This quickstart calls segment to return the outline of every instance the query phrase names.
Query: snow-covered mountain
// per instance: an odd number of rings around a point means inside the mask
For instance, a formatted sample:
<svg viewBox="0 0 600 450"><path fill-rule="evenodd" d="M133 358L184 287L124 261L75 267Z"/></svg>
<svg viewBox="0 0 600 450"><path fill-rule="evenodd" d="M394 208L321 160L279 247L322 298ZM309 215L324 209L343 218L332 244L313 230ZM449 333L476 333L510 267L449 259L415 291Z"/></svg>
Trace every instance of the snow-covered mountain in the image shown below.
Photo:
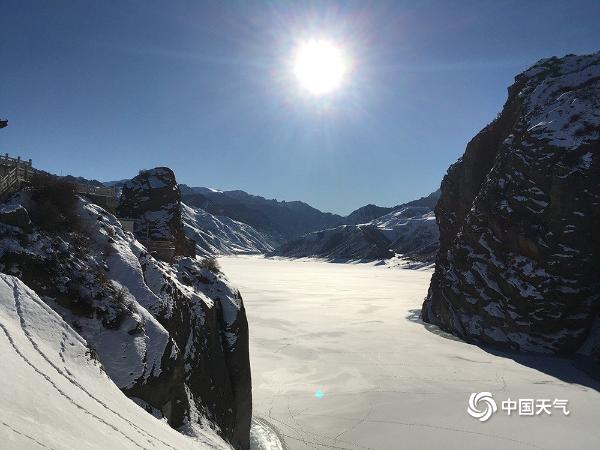
<svg viewBox="0 0 600 450"><path fill-rule="evenodd" d="M268 253L289 242L296 242L306 233L329 230L335 228L348 236L344 238L357 243L348 245L361 247L348 252L366 259L387 257L394 254L394 249L390 252L385 239L373 248L369 240L371 235L364 224L392 212L408 206L426 206L432 210L439 197L439 190L425 197L394 207L383 207L370 204L357 209L345 217L320 211L303 202L297 201L280 201L249 194L240 190L225 191L206 187L192 187L182 184L177 187L181 194L182 206L182 218L185 235L196 242L196 252L200 255L262 254ZM106 185L127 190L128 179L103 183ZM363 225L357 228L342 227L342 225Z"/></svg>
<svg viewBox="0 0 600 450"><path fill-rule="evenodd" d="M2 361L2 383L6 387L0 390L0 401L3 406L0 410L0 440L2 447L15 450L37 448L66 449L195 449L199 448L232 449L206 422L202 423L198 412L191 418L194 425L194 436L187 436L170 427L158 410L150 407L143 400L127 398L107 374L106 369L94 356L89 343L35 293L16 277L0 273L0 357ZM111 350L116 351L115 360L120 356L119 346L129 342L115 339ZM167 333L157 325L156 330L167 339ZM151 317L140 317L150 327ZM135 370L134 361L125 361Z"/></svg>
<svg viewBox="0 0 600 450"><path fill-rule="evenodd" d="M181 185L182 200L187 206L200 208L209 213L216 216L226 216L236 221L248 224L256 230L269 237L272 242L279 244L308 232L339 225L345 222L342 216L322 212L303 202L295 201L290 202L267 199L238 190L230 191L222 191L215 189L200 187L192 187Z"/></svg>
<svg viewBox="0 0 600 450"><path fill-rule="evenodd" d="M276 242L272 237L255 229L250 225L237 221L225 216L217 216L209 213L200 208L182 204L182 217L185 234L196 242L196 250L197 254L206 256L211 255L254 254L262 254L272 251Z"/></svg>
<svg viewBox="0 0 600 450"><path fill-rule="evenodd" d="M383 207L372 204L369 204L352 211L349 215L344 218L344 223L348 225L353 225L365 223L382 216L394 210L394 207Z"/></svg>
<svg viewBox="0 0 600 450"><path fill-rule="evenodd" d="M104 209L76 195L65 181L45 177L41 182L34 180L32 187L14 196L0 206L0 272L17 277L70 326L100 362L105 373L123 393L176 429L191 435L211 427L222 437L237 448L248 449L251 414L251 391L247 323L241 295L210 261L195 257L183 232L177 186L173 173L164 167L143 172L125 185L123 206L135 222L135 232L151 238L143 246L135 236L125 231L118 220ZM168 255L153 250L155 239L173 246Z"/></svg>
<svg viewBox="0 0 600 450"><path fill-rule="evenodd" d="M310 233L288 242L277 248L271 255L289 257L316 257L335 261L388 259L400 254L418 259L430 259L437 249L439 233L433 212L426 206L403 206L385 215L365 223L354 225L346 225Z"/></svg>
<svg viewBox="0 0 600 450"><path fill-rule="evenodd" d="M267 253L280 256L297 257L311 256L337 260L361 260L388 259L398 253L406 254L421 259L430 259L435 252L437 237L433 218L418 217L431 212L439 196L439 190L425 197L394 207L382 207L370 204L357 209L345 217L321 212L302 202L289 202L270 200L241 191L224 191L210 188L181 186L182 197L186 205L183 214L187 235L196 241L199 254L210 254Z"/></svg>
<svg viewBox="0 0 600 450"><path fill-rule="evenodd" d="M516 77L501 114L469 142L463 156L449 168L441 186L442 195L436 208L440 229L440 248L428 295L422 310L423 319L471 341L524 351L591 354L600 361L600 283L598 275L600 264L600 110L600 53L582 56L573 55L542 60Z"/></svg>

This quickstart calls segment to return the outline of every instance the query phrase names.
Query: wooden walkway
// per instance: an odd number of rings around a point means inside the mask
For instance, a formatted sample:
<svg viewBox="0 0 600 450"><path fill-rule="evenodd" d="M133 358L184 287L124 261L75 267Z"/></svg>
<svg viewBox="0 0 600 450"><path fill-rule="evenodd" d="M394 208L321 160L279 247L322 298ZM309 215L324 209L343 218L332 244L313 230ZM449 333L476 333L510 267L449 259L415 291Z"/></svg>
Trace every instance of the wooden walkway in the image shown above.
<svg viewBox="0 0 600 450"><path fill-rule="evenodd" d="M34 172L32 165L31 159L24 161L19 157L15 158L10 157L6 154L0 157L0 196L19 190L22 184L31 180Z"/></svg>
<svg viewBox="0 0 600 450"><path fill-rule="evenodd" d="M18 157L10 157L7 153L0 157L0 197L17 191L21 189L23 185L31 181L33 175L39 171L33 168L31 159L26 161ZM114 187L95 186L82 183L75 183L75 192L80 195L86 196L93 201L98 201L103 206L113 207L116 206L116 197L117 193Z"/></svg>

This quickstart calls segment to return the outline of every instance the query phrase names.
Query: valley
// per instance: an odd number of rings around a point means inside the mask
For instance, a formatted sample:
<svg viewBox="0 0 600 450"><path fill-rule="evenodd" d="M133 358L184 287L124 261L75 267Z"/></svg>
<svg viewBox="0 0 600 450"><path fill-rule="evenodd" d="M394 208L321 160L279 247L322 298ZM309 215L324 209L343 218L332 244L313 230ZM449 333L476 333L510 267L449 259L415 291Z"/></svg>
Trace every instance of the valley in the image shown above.
<svg viewBox="0 0 600 450"><path fill-rule="evenodd" d="M591 449L600 443L600 128L600 3L588 0L532 2L260 2L159 2L98 3L9 1L0 17L4 70L0 72L0 312L0 450L191 449L246 450L344 450Z"/></svg>
<svg viewBox="0 0 600 450"><path fill-rule="evenodd" d="M274 260L257 257L223 257L218 260L229 279L242 291L247 309L250 332L250 355L253 379L254 417L268 422L283 436L289 450L311 449L394 450L401 448L436 448L541 449L588 448L600 439L600 430L595 426L600 384L575 368L568 359L523 354L518 361L464 342L417 319L433 271L427 270L388 269L374 266ZM500 410L500 401L508 398L569 399L570 416L555 411L552 415L523 417L513 413L510 417ZM466 413L469 394L489 390L498 402L498 412L484 424Z"/></svg>

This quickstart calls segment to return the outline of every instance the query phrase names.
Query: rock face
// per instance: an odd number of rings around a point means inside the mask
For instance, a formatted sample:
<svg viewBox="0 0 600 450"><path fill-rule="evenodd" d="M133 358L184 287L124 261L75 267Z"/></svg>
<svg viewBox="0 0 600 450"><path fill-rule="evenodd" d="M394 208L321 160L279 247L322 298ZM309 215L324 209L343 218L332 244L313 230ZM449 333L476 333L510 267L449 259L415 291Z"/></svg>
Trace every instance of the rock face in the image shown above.
<svg viewBox="0 0 600 450"><path fill-rule="evenodd" d="M40 204L36 198L51 202L56 197L49 192L42 196L25 191L2 206L0 229L0 271L18 277L83 337L103 366L107 374L124 393L156 416L164 418L172 427L190 435L199 436L212 427L237 449L248 449L251 414L251 383L248 350L248 327L241 295L216 268L199 259L181 256L168 263L155 258L131 234L124 231L117 219L100 207L76 197L74 202L62 200L56 204ZM166 181L172 180L170 171L158 170L151 176L144 174L130 185L126 204L131 212L150 224L151 236L177 240L182 218L176 217L177 193ZM60 230L44 228L44 214L71 216L70 221Z"/></svg>
<svg viewBox="0 0 600 450"><path fill-rule="evenodd" d="M181 206L181 194L173 171L166 167L158 167L153 169L141 171L138 175L123 185L117 212L120 217L134 219L134 235L142 242L148 240L152 241L171 242L175 248L174 256L195 256L195 244L185 236L183 228Z"/></svg>
<svg viewBox="0 0 600 450"><path fill-rule="evenodd" d="M428 295L422 310L423 319L470 341L500 346L514 350L565 353L580 352L600 356L598 311L600 307L600 161L600 53L584 56L570 56L542 60L515 78L502 113L469 143L463 156L449 168L441 186L442 194L435 210L440 230L440 248Z"/></svg>

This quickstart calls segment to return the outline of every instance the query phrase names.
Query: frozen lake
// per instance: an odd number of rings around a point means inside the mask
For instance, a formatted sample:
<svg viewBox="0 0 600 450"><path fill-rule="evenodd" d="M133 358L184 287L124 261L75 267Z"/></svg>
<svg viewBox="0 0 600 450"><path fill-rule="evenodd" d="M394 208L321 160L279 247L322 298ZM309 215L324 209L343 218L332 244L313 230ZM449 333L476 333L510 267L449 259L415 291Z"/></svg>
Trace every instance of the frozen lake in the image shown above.
<svg viewBox="0 0 600 450"><path fill-rule="evenodd" d="M271 260L251 257L228 257L219 259L224 272L240 289L244 298L250 326L250 345L255 416L274 427L289 449L418 449L523 448L572 449L597 447L600 437L597 419L600 413L600 386L565 360L540 357L520 358L520 363L429 330L418 319L417 313L427 290L432 271L415 271L371 266ZM565 416L560 409L551 408L552 415L519 416L514 410L509 416L500 404L507 399L567 399L570 415ZM466 413L470 393L490 391L498 404L498 411L483 424Z"/></svg>

